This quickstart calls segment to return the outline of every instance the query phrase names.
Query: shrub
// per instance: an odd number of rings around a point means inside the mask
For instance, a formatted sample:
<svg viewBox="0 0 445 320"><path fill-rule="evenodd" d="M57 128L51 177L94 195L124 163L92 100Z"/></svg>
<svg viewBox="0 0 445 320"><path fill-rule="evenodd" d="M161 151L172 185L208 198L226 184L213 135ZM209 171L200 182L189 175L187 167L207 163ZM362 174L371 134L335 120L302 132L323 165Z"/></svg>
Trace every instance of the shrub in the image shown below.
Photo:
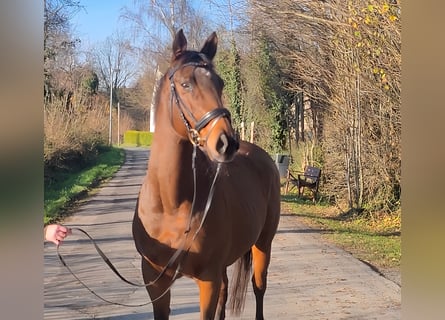
<svg viewBox="0 0 445 320"><path fill-rule="evenodd" d="M124 144L134 146L150 146L152 141L152 136L154 135L150 132L146 131L144 131L129 130L124 133Z"/></svg>
<svg viewBox="0 0 445 320"><path fill-rule="evenodd" d="M52 172L59 170L71 171L82 168L94 161L98 153L97 148L106 143L107 121L106 112L99 107L93 109L83 108L79 106L77 109L67 109L56 102L45 106L44 115L44 158L45 178L50 178Z"/></svg>
<svg viewBox="0 0 445 320"><path fill-rule="evenodd" d="M152 133L145 131L141 131L139 135L139 141L141 146L150 146L152 141Z"/></svg>

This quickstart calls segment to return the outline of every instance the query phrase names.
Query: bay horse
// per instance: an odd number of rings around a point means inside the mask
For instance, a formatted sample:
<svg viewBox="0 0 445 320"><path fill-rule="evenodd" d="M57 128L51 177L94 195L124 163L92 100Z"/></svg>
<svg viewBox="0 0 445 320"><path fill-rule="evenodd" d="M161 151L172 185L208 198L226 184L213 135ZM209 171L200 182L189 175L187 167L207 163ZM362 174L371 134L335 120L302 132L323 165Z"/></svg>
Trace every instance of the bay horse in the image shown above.
<svg viewBox="0 0 445 320"><path fill-rule="evenodd" d="M173 53L169 69L161 79L156 99L155 130L152 142L147 172L139 193L132 228L135 245L142 258L142 273L149 296L153 303L154 320L168 319L170 312L170 289L175 279L184 276L194 279L199 287L200 319L224 319L228 292L227 267L235 263L229 305L234 315L239 315L243 309L253 261L252 283L256 301L256 319L263 319L263 299L266 288L267 270L270 262L272 241L278 226L280 214L280 184L278 171L271 157L261 148L253 144L238 140L231 123L230 112L222 104L223 81L216 73L212 62L217 50L217 37L215 31L208 37L200 51L187 50L187 41L181 29L175 36L172 47Z"/></svg>

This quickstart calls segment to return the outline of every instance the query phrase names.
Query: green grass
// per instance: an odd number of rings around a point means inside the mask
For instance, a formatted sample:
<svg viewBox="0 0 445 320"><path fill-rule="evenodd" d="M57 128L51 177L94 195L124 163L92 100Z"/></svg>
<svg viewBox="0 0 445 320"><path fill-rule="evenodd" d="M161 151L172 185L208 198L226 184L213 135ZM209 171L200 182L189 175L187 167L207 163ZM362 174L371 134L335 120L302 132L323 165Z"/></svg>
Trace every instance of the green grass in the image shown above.
<svg viewBox="0 0 445 320"><path fill-rule="evenodd" d="M116 148L107 148L99 154L94 164L78 172L57 172L53 178L51 183L46 183L44 191L44 224L56 222L71 205L77 200L88 193L91 189L95 187L102 181L112 176L120 167L124 160L124 150Z"/></svg>
<svg viewBox="0 0 445 320"><path fill-rule="evenodd" d="M352 212L341 213L339 209L324 203L314 205L308 200L300 199L294 195L282 195L282 211L292 213L303 218L304 222L311 226L321 229L324 237L352 254L357 258L362 260L380 269L391 268L389 269L400 268L401 262L401 217L400 213L390 214L372 214Z"/></svg>

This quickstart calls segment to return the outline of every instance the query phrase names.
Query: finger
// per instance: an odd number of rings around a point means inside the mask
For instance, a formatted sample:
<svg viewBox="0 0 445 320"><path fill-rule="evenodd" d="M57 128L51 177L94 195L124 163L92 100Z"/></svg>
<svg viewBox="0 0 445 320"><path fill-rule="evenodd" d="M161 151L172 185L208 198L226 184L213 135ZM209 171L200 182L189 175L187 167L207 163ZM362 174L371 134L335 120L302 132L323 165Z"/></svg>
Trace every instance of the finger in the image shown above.
<svg viewBox="0 0 445 320"><path fill-rule="evenodd" d="M57 235L55 236L57 240L61 240L66 237L66 233L59 231L55 234Z"/></svg>
<svg viewBox="0 0 445 320"><path fill-rule="evenodd" d="M57 231L67 232L68 230L68 228L62 225L59 225L57 229Z"/></svg>
<svg viewBox="0 0 445 320"><path fill-rule="evenodd" d="M67 227L61 226L64 227L57 230L63 232L64 236L72 234L72 229Z"/></svg>

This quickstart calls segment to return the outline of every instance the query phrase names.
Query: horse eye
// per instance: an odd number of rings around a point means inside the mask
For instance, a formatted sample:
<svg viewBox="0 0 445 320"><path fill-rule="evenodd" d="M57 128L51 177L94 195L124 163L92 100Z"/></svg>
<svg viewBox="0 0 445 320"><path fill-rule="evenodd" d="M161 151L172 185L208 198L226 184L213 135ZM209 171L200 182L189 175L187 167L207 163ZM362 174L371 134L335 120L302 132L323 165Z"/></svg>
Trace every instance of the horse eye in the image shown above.
<svg viewBox="0 0 445 320"><path fill-rule="evenodd" d="M185 89L191 89L191 84L188 82L184 82L180 84L182 85L181 86Z"/></svg>

